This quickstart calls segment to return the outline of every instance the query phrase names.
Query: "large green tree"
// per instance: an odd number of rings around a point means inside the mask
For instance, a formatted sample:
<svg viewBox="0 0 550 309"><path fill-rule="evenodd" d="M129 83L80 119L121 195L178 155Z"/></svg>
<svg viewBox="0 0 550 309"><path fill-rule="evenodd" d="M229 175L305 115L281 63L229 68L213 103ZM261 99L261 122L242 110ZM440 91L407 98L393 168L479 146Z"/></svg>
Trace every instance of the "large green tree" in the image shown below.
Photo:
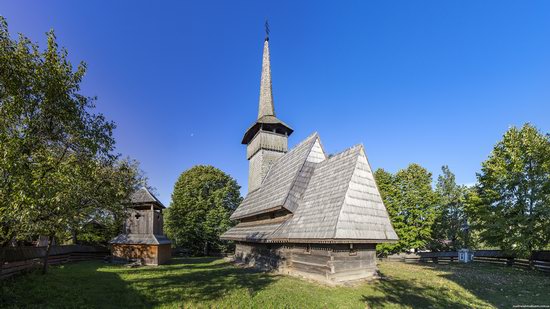
<svg viewBox="0 0 550 309"><path fill-rule="evenodd" d="M438 199L431 186L432 180L431 174L424 168L417 164L411 164L405 169L399 171L394 175L382 169L378 169L374 174L384 202L387 208L394 228L400 239L396 244L382 244L377 247L378 251L384 254L392 253L414 249L423 249L431 239L432 229L437 214L436 207Z"/></svg>
<svg viewBox="0 0 550 309"><path fill-rule="evenodd" d="M94 161L88 166L79 166L71 168L67 173L72 173L70 178L74 181L67 185L68 190L64 202L71 211L72 215L67 222L68 228L66 235L73 239L73 243L81 243L106 245L108 241L119 233L126 215L126 209L128 195L146 183L145 177L141 173L137 162L129 159L125 159L114 162L102 162Z"/></svg>
<svg viewBox="0 0 550 309"><path fill-rule="evenodd" d="M442 167L442 174L438 176L435 191L438 196L437 216L433 227L433 239L430 243L429 247L433 250L458 250L466 245L466 227L467 221L464 209L468 190L465 186L457 185L454 175L446 165Z"/></svg>
<svg viewBox="0 0 550 309"><path fill-rule="evenodd" d="M542 249L550 243L550 135L541 132L531 124L525 124L521 128L511 127L494 147L488 159L482 163L482 171L477 175L478 179L476 203L472 203L469 212L473 219L473 226L478 231L482 241L491 246L497 246L504 250L514 252L522 256L528 256L531 251Z"/></svg>
<svg viewBox="0 0 550 309"><path fill-rule="evenodd" d="M85 220L100 212L103 216L114 216L120 212L120 205L128 196L138 181L137 173L129 171L113 152L115 142L112 133L115 126L101 114L93 112L95 98L81 95L80 85L87 66L81 62L75 69L69 60L67 50L59 48L53 31L47 32L47 47L42 51L26 37L20 34L18 39L11 38L5 18L0 17L0 202L0 246L6 246L15 239L24 239L34 235L48 235L51 243L54 236L74 227L76 221ZM112 171L118 175L105 179Z"/></svg>
<svg viewBox="0 0 550 309"><path fill-rule="evenodd" d="M241 202L240 187L234 179L222 171L212 166L198 165L182 173L176 182L172 196L172 201L165 220L166 233L174 242L178 246L189 249L195 254L202 254L206 255L213 250L223 250L224 244L218 237L232 225L229 216Z"/></svg>

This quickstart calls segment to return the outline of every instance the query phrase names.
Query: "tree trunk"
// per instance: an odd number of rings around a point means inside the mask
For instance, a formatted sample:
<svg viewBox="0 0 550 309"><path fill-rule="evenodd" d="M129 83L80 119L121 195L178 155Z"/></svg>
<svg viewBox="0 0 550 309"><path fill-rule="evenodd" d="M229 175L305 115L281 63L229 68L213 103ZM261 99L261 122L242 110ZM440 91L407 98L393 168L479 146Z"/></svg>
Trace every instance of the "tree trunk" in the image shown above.
<svg viewBox="0 0 550 309"><path fill-rule="evenodd" d="M0 248L0 280L3 280L1 279L2 275L2 271L4 263L5 257L5 252L6 248L3 246L1 247Z"/></svg>
<svg viewBox="0 0 550 309"><path fill-rule="evenodd" d="M203 255L206 256L208 255L208 241L205 241L203 251Z"/></svg>
<svg viewBox="0 0 550 309"><path fill-rule="evenodd" d="M534 269L535 269L533 257L533 247L530 243L529 248L529 269L533 270Z"/></svg>
<svg viewBox="0 0 550 309"><path fill-rule="evenodd" d="M78 244L77 233L77 232L75 229L72 233L72 241L74 245Z"/></svg>
<svg viewBox="0 0 550 309"><path fill-rule="evenodd" d="M42 273L45 274L47 273L48 265L48 261L54 237L53 233L52 235L49 236L48 243L46 251L43 262L43 266Z"/></svg>

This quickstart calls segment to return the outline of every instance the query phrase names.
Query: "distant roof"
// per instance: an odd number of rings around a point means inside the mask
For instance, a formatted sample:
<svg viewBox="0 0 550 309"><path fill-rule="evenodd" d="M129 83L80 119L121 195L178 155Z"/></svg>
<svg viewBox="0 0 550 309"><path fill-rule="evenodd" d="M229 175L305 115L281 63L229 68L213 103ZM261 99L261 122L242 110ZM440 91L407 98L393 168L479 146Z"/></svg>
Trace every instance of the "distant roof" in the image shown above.
<svg viewBox="0 0 550 309"><path fill-rule="evenodd" d="M111 244L149 244L158 245L167 244L171 244L171 242L165 235L143 234L120 234L110 241Z"/></svg>
<svg viewBox="0 0 550 309"><path fill-rule="evenodd" d="M231 219L249 219L228 230L221 238L225 239L258 242L340 242L351 243L355 242L372 243L394 241L398 240L379 192L369 163L362 145L355 146L329 158L324 154L318 134L314 133L289 152L278 159L270 169L259 189L250 192L232 215ZM276 221L270 220L254 221L255 216L281 209L287 210L289 215Z"/></svg>
<svg viewBox="0 0 550 309"><path fill-rule="evenodd" d="M150 190L145 187L143 187L133 193L130 197L130 202L133 204L151 204L149 203L155 204L161 207L162 208L166 208L150 191Z"/></svg>

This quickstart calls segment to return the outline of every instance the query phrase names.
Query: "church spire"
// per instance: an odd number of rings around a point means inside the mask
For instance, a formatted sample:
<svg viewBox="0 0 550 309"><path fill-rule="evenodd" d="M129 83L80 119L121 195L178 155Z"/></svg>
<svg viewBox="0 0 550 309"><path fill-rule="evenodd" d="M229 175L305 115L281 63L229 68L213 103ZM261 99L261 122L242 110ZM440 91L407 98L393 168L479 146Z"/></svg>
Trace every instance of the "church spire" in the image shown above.
<svg viewBox="0 0 550 309"><path fill-rule="evenodd" d="M292 128L280 120L275 116L271 77L270 57L269 44L269 26L266 20L266 36L264 42L262 65L262 70L260 88L259 102L258 117L252 126L248 128L242 140L242 144L248 145L252 141L259 131L266 131L287 137L293 132Z"/></svg>
<svg viewBox="0 0 550 309"><path fill-rule="evenodd" d="M275 162L288 151L288 138L293 131L290 127L280 120L275 116L272 91L270 60L269 45L269 27L266 20L266 35L264 43L259 103L258 118L252 126L248 128L243 138L241 143L247 145L247 158L249 161L249 169L248 188L249 192L258 189L274 161Z"/></svg>
<svg viewBox="0 0 550 309"><path fill-rule="evenodd" d="M270 63L269 42L269 29L266 21L266 37L264 43L263 55L261 80L260 91L259 104L258 119L264 116L275 116L273 98L272 90L271 73Z"/></svg>

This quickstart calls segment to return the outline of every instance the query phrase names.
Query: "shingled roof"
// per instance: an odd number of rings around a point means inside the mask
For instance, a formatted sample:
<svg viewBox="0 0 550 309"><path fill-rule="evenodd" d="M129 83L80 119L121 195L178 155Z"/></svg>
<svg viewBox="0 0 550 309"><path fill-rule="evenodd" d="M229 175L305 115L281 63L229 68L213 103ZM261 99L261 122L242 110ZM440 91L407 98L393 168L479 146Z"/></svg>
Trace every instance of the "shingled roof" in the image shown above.
<svg viewBox="0 0 550 309"><path fill-rule="evenodd" d="M143 234L120 234L109 242L112 244L147 244L154 245L171 244L171 242L165 235Z"/></svg>
<svg viewBox="0 0 550 309"><path fill-rule="evenodd" d="M165 207L150 191L150 190L145 187L143 187L133 193L130 197L130 202L135 205L140 204L155 204L161 208L165 208Z"/></svg>
<svg viewBox="0 0 550 309"><path fill-rule="evenodd" d="M396 241L398 238L393 228L377 187L370 165L362 145L358 145L331 157L327 158L322 148L318 134L314 133L289 152L277 160L271 168L259 189L250 192L230 218L240 220L282 209L289 211L287 216L273 220L249 221L241 222L221 236L224 239L259 242L355 242L372 243Z"/></svg>
<svg viewBox="0 0 550 309"><path fill-rule="evenodd" d="M318 135L314 133L289 152L276 161L270 169L260 188L249 193L238 208L237 208L230 218L234 220L284 208L292 208L286 202L297 177L305 163L315 143L318 139Z"/></svg>

